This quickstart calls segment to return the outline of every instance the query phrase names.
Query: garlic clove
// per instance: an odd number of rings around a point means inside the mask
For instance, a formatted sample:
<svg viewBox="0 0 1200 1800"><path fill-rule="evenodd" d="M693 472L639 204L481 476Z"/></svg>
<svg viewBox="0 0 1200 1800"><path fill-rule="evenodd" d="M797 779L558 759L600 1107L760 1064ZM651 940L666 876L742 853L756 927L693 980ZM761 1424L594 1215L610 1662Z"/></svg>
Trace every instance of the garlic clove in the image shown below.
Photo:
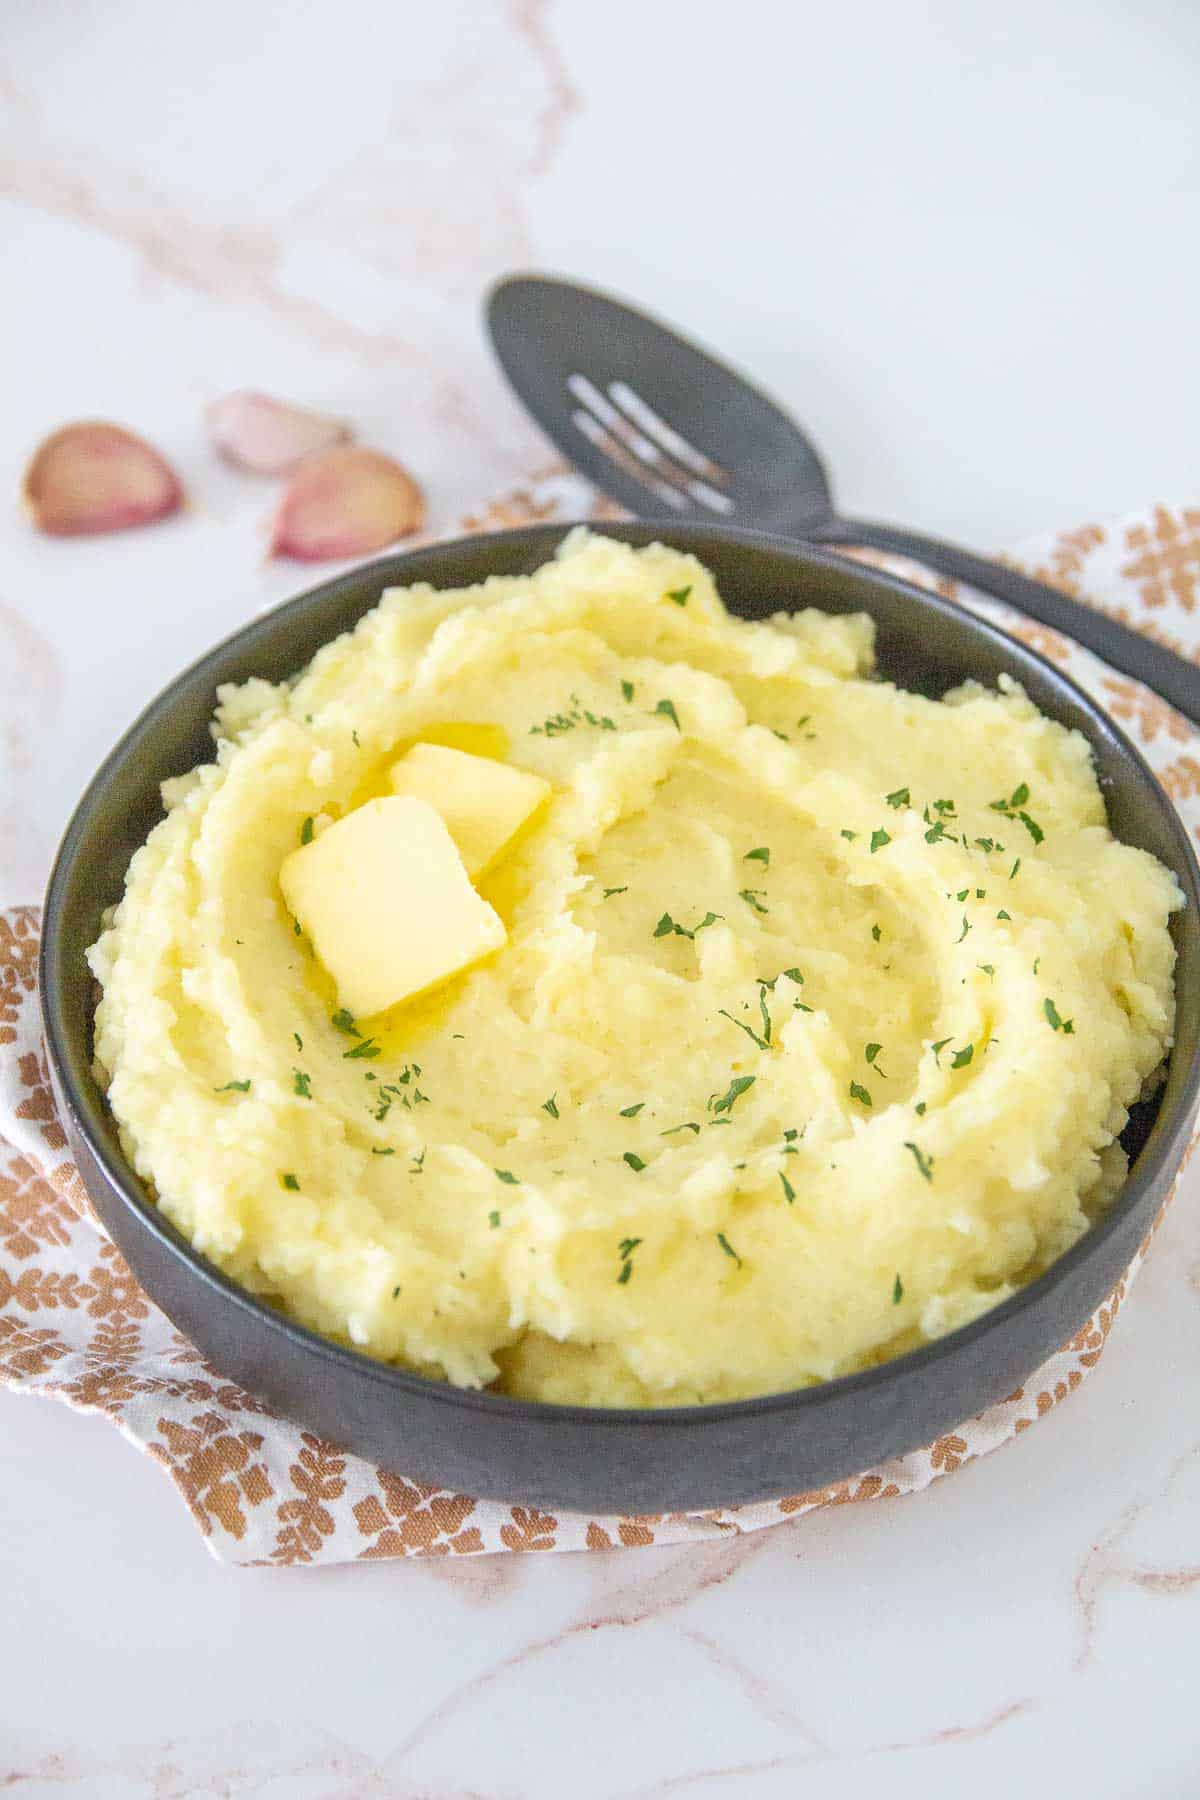
<svg viewBox="0 0 1200 1800"><path fill-rule="evenodd" d="M358 446L333 449L303 462L287 486L272 525L270 554L307 562L343 559L369 554L419 530L424 518L424 500L418 485L394 460L379 452Z"/></svg>
<svg viewBox="0 0 1200 1800"><path fill-rule="evenodd" d="M23 496L35 526L49 535L65 536L98 534L139 527L169 516L181 506L185 494L177 475L156 449L124 428L107 422L85 421L66 425L44 440L32 457L24 477Z"/></svg>
<svg viewBox="0 0 1200 1800"><path fill-rule="evenodd" d="M281 475L290 472L305 457L352 439L352 432L346 421L313 412L255 391L239 389L212 403L206 410L206 423L214 446L224 459L236 467L266 475Z"/></svg>

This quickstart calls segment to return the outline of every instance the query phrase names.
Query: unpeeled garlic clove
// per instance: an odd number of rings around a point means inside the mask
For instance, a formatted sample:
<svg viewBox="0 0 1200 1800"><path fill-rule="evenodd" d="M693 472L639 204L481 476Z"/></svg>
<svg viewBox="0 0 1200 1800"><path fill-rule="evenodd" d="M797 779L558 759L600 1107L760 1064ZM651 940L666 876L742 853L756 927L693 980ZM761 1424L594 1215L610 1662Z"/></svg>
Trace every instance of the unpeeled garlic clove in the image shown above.
<svg viewBox="0 0 1200 1800"><path fill-rule="evenodd" d="M32 457L24 476L23 495L35 526L49 535L68 536L97 534L139 527L166 518L183 503L183 488L175 472L155 448L122 427L107 422L85 421L66 425L44 440Z"/></svg>
<svg viewBox="0 0 1200 1800"><path fill-rule="evenodd" d="M353 434L346 421L313 412L250 389L232 392L208 406L205 419L212 442L223 458L237 467L266 475L288 474L305 457L350 440Z"/></svg>
<svg viewBox="0 0 1200 1800"><path fill-rule="evenodd" d="M272 526L270 554L307 562L344 559L368 554L418 530L424 520L424 503L420 488L399 464L380 452L359 447L336 448L305 461L295 472L284 493Z"/></svg>

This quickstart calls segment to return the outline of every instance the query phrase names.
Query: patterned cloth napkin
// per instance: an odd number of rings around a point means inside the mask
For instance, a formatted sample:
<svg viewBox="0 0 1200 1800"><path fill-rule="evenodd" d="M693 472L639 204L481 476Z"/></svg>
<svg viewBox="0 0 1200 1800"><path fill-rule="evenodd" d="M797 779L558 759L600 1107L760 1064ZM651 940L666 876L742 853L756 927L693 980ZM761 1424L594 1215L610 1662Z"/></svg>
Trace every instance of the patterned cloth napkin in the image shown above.
<svg viewBox="0 0 1200 1800"><path fill-rule="evenodd" d="M169 1473L215 1557L242 1565L324 1563L373 1558L668 1544L753 1531L824 1506L914 1492L1019 1434L1077 1387L1099 1358L1116 1314L1146 1251L1144 1246L1107 1302L1022 1388L929 1446L832 1487L743 1508L647 1517L558 1516L455 1494L373 1466L293 1424L214 1371L147 1297L91 1215L47 1086L35 990L39 912L28 906L0 914L0 1380L20 1392L48 1395L107 1418ZM1019 552L1018 565L1111 613L1200 663L1200 504L1160 504L1107 524L1086 524L1045 535ZM967 591L955 596L1000 623L1069 671L1137 740L1193 832L1200 838L1200 734L1150 691L1115 674L1082 648ZM554 472L463 522L475 530L607 512L575 477ZM868 558L946 593L950 586L908 563L872 555Z"/></svg>

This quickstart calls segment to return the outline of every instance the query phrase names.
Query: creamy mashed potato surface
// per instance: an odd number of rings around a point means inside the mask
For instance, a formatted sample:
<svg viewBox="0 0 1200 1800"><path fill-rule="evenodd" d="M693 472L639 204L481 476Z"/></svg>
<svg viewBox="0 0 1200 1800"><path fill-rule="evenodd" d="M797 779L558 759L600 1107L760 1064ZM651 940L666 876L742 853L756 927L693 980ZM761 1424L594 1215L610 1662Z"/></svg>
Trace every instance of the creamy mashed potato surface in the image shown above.
<svg viewBox="0 0 1200 1800"><path fill-rule="evenodd" d="M132 860L124 897L89 958L99 981L95 1055L127 1152L168 1216L210 1260L320 1333L453 1382L561 1402L648 1405L724 1400L818 1382L934 1338L994 1305L1075 1242L1113 1193L1126 1166L1117 1136L1171 1042L1174 878L1146 854L1113 840L1085 741L1043 718L1015 685L964 687L937 703L873 679L871 621L810 611L749 624L728 615L705 568L688 556L577 533L538 573L456 592L396 590L286 686L255 680L220 693L216 760L165 786L166 816ZM505 946L431 995L373 1019L351 1020L281 897L279 866L304 838L389 788L387 770L416 741L499 758L552 784L551 798L478 886L508 928Z"/></svg>

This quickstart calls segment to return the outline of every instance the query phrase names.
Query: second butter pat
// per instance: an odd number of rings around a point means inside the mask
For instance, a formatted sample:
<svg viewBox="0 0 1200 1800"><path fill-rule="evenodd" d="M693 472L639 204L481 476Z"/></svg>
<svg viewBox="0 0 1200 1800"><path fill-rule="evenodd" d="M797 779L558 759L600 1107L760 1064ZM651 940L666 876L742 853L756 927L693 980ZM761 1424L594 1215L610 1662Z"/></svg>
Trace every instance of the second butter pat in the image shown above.
<svg viewBox="0 0 1200 1800"><path fill-rule="evenodd" d="M551 792L550 785L538 776L497 761L435 743L417 743L391 768L390 777L394 791L424 800L437 810L453 837L472 881L484 874Z"/></svg>
<svg viewBox="0 0 1200 1800"><path fill-rule="evenodd" d="M370 800L286 857L279 874L285 900L336 985L340 1003L357 1016L368 1017L416 995L455 974L505 944L507 933L498 915L473 889L456 844L439 813L421 798L393 796Z"/></svg>

